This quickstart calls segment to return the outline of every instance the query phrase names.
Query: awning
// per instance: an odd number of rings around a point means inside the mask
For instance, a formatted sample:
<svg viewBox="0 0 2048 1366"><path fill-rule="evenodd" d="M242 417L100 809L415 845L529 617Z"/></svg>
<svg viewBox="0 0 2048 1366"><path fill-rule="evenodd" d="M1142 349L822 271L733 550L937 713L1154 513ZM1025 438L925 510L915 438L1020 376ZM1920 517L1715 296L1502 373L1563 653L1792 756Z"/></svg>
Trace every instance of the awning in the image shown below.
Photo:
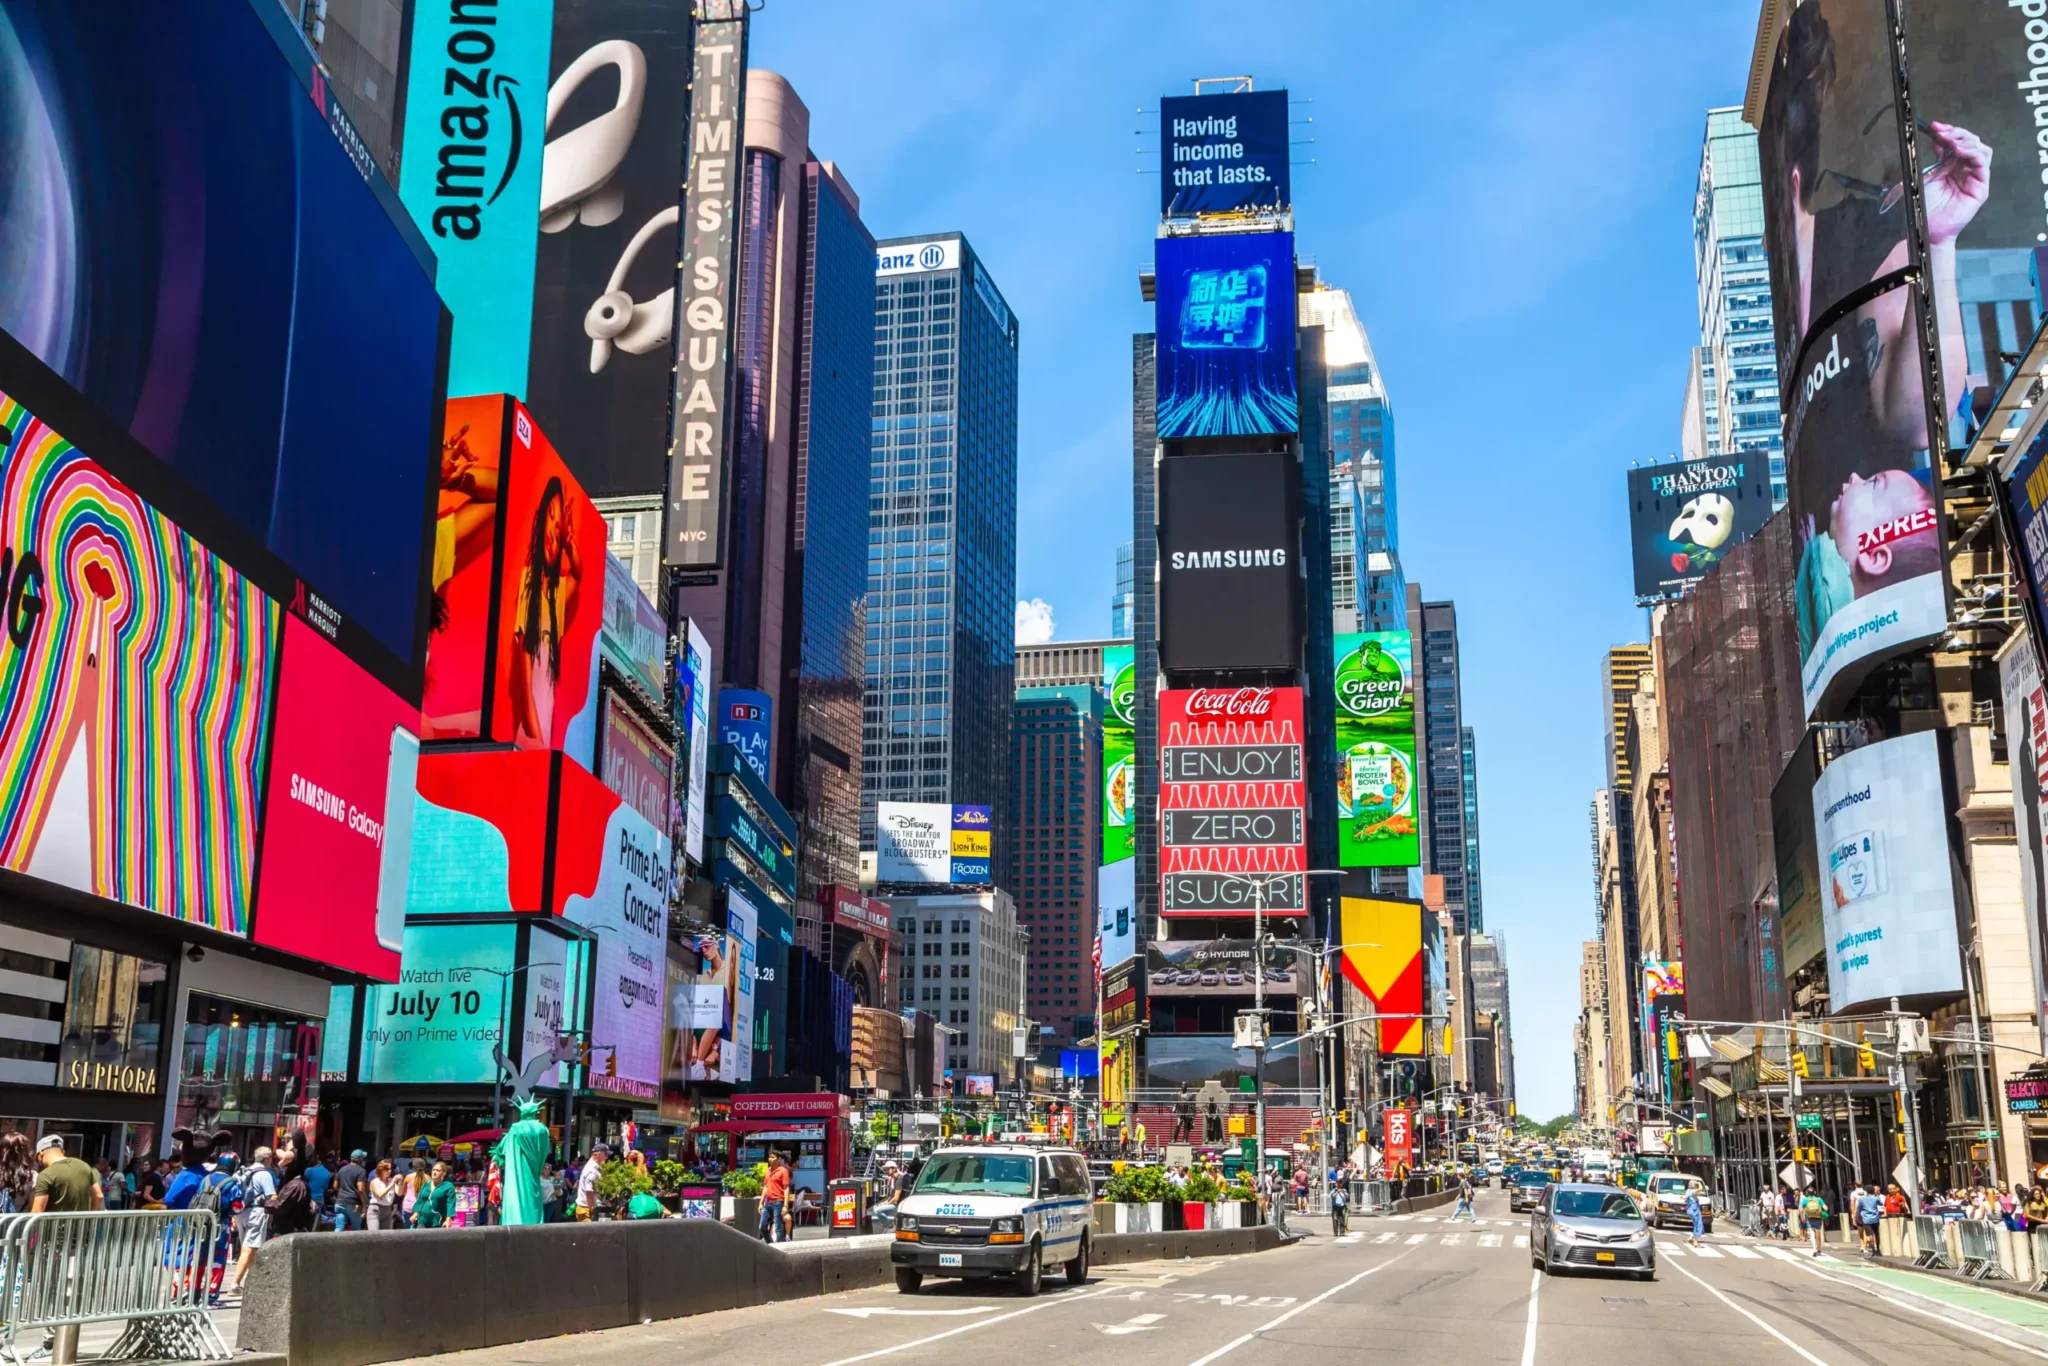
<svg viewBox="0 0 2048 1366"><path fill-rule="evenodd" d="M1733 1094L1732 1088L1726 1083L1717 1078L1709 1076L1698 1077L1699 1084L1717 1098L1725 1099Z"/></svg>
<svg viewBox="0 0 2048 1366"><path fill-rule="evenodd" d="M697 1132L756 1133L779 1133L792 1134L821 1125L825 1122L822 1118L813 1123L803 1125L793 1124L781 1119L740 1119L705 1122L694 1126Z"/></svg>
<svg viewBox="0 0 2048 1366"><path fill-rule="evenodd" d="M1736 1061L1748 1056L1752 1050L1737 1043L1733 1039L1726 1037L1717 1037L1712 1042L1713 1050L1727 1061Z"/></svg>

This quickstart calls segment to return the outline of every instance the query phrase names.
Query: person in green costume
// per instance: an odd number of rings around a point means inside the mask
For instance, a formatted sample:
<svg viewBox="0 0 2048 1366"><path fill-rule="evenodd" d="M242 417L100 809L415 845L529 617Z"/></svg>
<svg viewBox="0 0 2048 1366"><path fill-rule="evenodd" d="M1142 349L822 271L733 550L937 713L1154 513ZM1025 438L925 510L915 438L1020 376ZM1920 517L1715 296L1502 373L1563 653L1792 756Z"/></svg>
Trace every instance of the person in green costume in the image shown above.
<svg viewBox="0 0 2048 1366"><path fill-rule="evenodd" d="M528 1096L519 1101L519 1119L502 1136L492 1152L502 1172L501 1223L505 1225L531 1225L544 1223L541 1170L551 1151L552 1141L548 1128L539 1118L541 1100Z"/></svg>

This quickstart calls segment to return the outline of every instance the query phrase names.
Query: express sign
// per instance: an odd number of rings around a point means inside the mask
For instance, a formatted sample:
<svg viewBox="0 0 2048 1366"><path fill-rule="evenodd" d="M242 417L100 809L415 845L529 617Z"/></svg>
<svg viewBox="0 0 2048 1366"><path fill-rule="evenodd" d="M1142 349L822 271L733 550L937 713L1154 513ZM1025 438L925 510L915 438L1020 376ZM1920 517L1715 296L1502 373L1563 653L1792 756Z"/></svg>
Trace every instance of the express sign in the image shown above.
<svg viewBox="0 0 2048 1366"><path fill-rule="evenodd" d="M1161 908L1164 915L1250 914L1259 909L1283 914L1303 912L1306 866L1303 699L1299 688L1170 689L1159 696Z"/></svg>

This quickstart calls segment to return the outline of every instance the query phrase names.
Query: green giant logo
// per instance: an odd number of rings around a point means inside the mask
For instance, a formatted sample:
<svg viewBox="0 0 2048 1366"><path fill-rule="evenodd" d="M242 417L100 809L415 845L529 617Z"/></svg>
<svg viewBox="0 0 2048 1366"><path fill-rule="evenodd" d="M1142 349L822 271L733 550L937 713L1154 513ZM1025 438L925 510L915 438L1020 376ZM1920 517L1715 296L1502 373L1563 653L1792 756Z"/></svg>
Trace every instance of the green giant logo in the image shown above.
<svg viewBox="0 0 2048 1366"><path fill-rule="evenodd" d="M1339 707L1348 715L1361 718L1381 717L1401 709L1410 696L1407 671L1379 636L1367 636L1356 650L1342 660L1336 672L1335 694Z"/></svg>

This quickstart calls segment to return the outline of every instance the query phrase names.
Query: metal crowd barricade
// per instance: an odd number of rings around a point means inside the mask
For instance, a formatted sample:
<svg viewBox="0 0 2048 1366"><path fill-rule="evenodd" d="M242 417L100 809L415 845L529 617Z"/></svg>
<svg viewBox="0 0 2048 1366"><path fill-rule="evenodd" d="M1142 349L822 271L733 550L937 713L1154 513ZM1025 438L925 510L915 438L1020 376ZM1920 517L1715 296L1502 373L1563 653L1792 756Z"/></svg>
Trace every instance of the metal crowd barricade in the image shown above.
<svg viewBox="0 0 2048 1366"><path fill-rule="evenodd" d="M1741 1204L1739 1210L1740 1227L1743 1234L1752 1237L1761 1237L1764 1231L1760 1209L1756 1201L1746 1201Z"/></svg>
<svg viewBox="0 0 2048 1366"><path fill-rule="evenodd" d="M1388 1181L1382 1180L1363 1180L1353 1182L1354 1202L1357 1209L1368 1216L1389 1213L1393 1207Z"/></svg>
<svg viewBox="0 0 2048 1366"><path fill-rule="evenodd" d="M2048 1226L2040 1226L2030 1230L2031 1247L2034 1275L2030 1288L2037 1292L2048 1286Z"/></svg>
<svg viewBox="0 0 2048 1366"><path fill-rule="evenodd" d="M1961 1265L1958 1269L1966 1276L1976 1279L1987 1279L2006 1275L1999 1263L1994 1224L1984 1220L1955 1220L1958 1232Z"/></svg>
<svg viewBox="0 0 2048 1366"><path fill-rule="evenodd" d="M1918 1215L1912 1219L1915 1254L1913 1266L1928 1269L1955 1269L1950 1259L1943 1233L1944 1220L1937 1216Z"/></svg>
<svg viewBox="0 0 2048 1366"><path fill-rule="evenodd" d="M0 1217L0 1360L19 1366L25 1361L22 1337L29 1336L28 1352L35 1353L45 1332L102 1322L127 1321L127 1329L105 1356L109 1359L227 1360L231 1354L206 1310L218 1233L217 1218L209 1211L105 1211L86 1213L46 1213Z"/></svg>

